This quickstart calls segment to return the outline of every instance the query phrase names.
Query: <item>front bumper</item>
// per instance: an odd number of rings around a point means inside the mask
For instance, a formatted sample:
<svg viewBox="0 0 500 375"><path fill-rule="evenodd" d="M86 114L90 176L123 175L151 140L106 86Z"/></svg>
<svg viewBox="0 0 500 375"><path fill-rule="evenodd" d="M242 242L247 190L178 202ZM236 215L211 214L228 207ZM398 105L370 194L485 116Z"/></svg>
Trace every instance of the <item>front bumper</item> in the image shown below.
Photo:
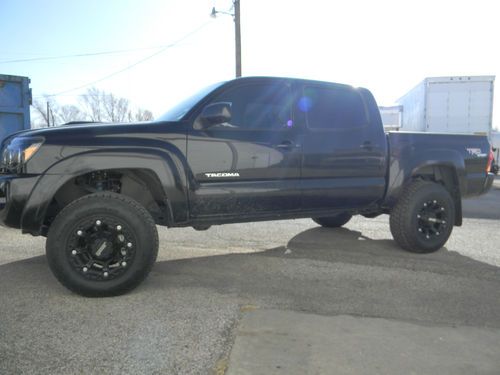
<svg viewBox="0 0 500 375"><path fill-rule="evenodd" d="M21 228L21 218L27 201L31 193L39 178L39 176L27 175L4 175L0 174L0 225L16 228Z"/></svg>

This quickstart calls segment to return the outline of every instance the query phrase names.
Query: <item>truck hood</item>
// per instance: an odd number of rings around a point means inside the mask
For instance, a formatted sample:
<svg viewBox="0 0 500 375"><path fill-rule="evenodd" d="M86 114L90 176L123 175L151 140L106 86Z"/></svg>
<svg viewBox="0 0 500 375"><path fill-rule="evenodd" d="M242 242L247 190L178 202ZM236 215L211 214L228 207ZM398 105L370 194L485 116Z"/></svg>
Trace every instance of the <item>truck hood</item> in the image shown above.
<svg viewBox="0 0 500 375"><path fill-rule="evenodd" d="M61 134L78 133L81 131L85 132L91 132L96 129L104 129L109 128L110 133L114 133L118 130L124 131L126 127L131 127L135 125L142 125L151 123L152 122L136 123L120 123L98 122L88 122L83 121L79 122L72 122L58 126L24 130L13 133L8 137L10 138L21 135L24 136L40 136Z"/></svg>
<svg viewBox="0 0 500 375"><path fill-rule="evenodd" d="M122 124L108 123L83 123L66 125L57 127L29 130L16 133L6 138L5 142L9 142L15 137L26 137L43 138L44 142L33 157L26 163L26 173L38 174L42 173L56 163L79 154L86 154L94 152L111 152L116 150L135 149L164 150L168 148L176 149L185 147L186 139L186 128L184 123L178 122L143 122Z"/></svg>
<svg viewBox="0 0 500 375"><path fill-rule="evenodd" d="M103 123L75 122L55 127L25 130L14 133L5 138L5 142L15 137L21 136L26 137L43 137L49 144L52 140L64 145L65 141L72 143L76 140L83 141L102 137L123 136L127 136L127 138L133 138L136 136L141 139L143 135L149 133L158 133L160 129L164 133L178 133L180 130L180 122L167 122L152 121L148 122L124 123Z"/></svg>

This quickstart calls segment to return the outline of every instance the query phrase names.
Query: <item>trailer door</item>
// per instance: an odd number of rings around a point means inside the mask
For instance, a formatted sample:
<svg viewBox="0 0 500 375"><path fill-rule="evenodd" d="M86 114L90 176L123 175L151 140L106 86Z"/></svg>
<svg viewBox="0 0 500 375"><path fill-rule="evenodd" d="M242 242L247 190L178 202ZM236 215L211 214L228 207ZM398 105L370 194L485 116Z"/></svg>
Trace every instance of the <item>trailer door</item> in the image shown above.
<svg viewBox="0 0 500 375"><path fill-rule="evenodd" d="M460 82L455 81L451 82L429 82L428 85L426 101L426 132L463 133L488 133L491 126L492 92L492 82L486 81L466 81Z"/></svg>

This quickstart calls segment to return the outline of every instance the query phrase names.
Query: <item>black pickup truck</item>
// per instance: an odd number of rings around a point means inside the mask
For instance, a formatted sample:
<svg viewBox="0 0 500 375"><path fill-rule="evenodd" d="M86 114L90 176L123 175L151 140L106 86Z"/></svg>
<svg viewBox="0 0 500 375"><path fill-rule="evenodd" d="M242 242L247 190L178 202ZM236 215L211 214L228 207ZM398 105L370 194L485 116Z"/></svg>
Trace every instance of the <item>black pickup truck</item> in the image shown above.
<svg viewBox="0 0 500 375"><path fill-rule="evenodd" d="M86 296L104 296L125 293L139 284L151 270L159 250L156 224L171 227L192 227L201 231L215 224L310 217L321 226L330 228L345 225L354 214L372 218L381 214L390 214L390 228L396 242L405 250L421 253L436 251L445 244L454 226L462 223L461 198L486 193L494 180L489 172L492 156L487 138L483 136L391 132L385 135L376 101L368 90L345 85L307 80L265 77L248 77L212 85L176 106L154 122L131 124L73 124L56 128L20 132L9 137L2 143L0 173L0 221L3 225L21 229L23 233L46 236L46 250L49 264L57 279L69 289Z"/></svg>

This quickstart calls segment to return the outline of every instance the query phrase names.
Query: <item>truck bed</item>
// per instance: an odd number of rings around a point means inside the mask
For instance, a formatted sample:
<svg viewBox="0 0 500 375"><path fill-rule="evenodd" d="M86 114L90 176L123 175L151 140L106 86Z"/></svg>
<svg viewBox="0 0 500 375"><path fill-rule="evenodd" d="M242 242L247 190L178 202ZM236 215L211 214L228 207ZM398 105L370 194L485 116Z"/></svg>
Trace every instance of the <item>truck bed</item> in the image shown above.
<svg viewBox="0 0 500 375"><path fill-rule="evenodd" d="M426 165L434 164L442 161L451 168L455 168L460 189L460 196L465 197L479 195L489 188L486 169L490 147L487 137L483 135L453 134L443 133L427 133L415 132L391 131L386 133L389 146L389 168L387 197L397 195L401 183L418 170L425 170Z"/></svg>

